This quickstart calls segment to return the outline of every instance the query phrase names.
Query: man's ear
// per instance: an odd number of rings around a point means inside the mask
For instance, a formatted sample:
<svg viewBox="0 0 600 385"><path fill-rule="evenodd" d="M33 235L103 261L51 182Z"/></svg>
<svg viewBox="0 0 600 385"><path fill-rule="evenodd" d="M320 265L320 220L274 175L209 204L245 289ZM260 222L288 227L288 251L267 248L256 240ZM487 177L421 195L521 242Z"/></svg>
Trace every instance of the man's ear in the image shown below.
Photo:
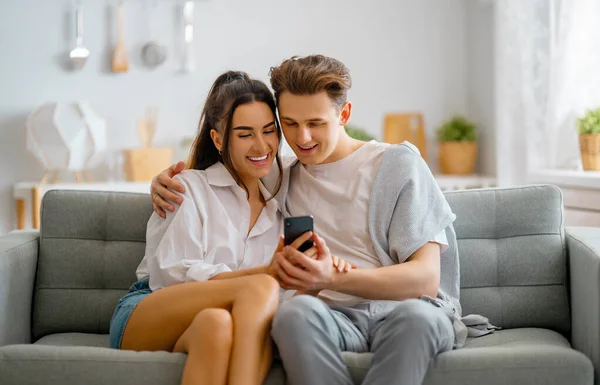
<svg viewBox="0 0 600 385"><path fill-rule="evenodd" d="M215 130L213 128L210 132L211 139L212 139L214 144L218 151L222 151L223 146L222 135Z"/></svg>
<svg viewBox="0 0 600 385"><path fill-rule="evenodd" d="M348 122L350 120L352 107L352 103L348 100L343 106L341 111L340 114L340 124L341 126L345 126Z"/></svg>

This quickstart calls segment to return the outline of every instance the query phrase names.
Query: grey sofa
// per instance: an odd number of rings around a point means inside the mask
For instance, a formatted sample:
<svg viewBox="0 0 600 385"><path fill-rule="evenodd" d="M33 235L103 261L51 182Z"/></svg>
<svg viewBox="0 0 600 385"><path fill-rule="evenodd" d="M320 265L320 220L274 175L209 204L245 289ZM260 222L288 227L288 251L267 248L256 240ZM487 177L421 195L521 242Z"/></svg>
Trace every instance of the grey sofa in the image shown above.
<svg viewBox="0 0 600 385"><path fill-rule="evenodd" d="M476 190L446 193L447 198L458 218L455 224L461 258L462 300L464 314L477 313L485 315L503 329L491 335L469 340L465 348L441 354L431 365L424 384L529 384L553 384L592 385L600 367L600 228L563 228L561 191L551 186L529 186L524 188ZM41 232L16 232L0 237L0 381L1 385L137 384L178 385L186 355L173 353L120 351L107 348L109 321L115 304L135 279L134 272L143 255L146 222L152 211L148 195L93 192L51 191L43 199ZM353 378L358 385L370 366L371 354L343 353ZM266 384L282 385L285 381L281 364L275 363L267 379Z"/></svg>

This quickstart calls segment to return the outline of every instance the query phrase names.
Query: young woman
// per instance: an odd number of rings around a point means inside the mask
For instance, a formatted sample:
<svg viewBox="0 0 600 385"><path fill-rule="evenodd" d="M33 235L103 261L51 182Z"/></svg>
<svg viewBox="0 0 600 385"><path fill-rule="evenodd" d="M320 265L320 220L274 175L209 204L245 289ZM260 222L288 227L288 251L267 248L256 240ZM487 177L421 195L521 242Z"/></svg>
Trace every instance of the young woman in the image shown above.
<svg viewBox="0 0 600 385"><path fill-rule="evenodd" d="M271 364L270 323L278 305L280 288L274 277L272 256L284 247L281 235L282 217L276 201L259 180L268 174L274 161L282 174L278 150L281 135L273 95L262 82L250 79L246 73L230 71L218 77L210 91L201 116L199 133L195 141L190 159L189 169L175 177L186 189L181 203L163 219L154 213L148 222L146 238L146 253L136 272L139 280L117 304L110 326L111 347L141 351L162 350L187 353L188 357L183 371L182 384L262 384ZM313 255L327 247L318 242L307 254ZM291 246L296 248L313 235L306 233ZM344 262L336 260L337 269L348 270Z"/></svg>

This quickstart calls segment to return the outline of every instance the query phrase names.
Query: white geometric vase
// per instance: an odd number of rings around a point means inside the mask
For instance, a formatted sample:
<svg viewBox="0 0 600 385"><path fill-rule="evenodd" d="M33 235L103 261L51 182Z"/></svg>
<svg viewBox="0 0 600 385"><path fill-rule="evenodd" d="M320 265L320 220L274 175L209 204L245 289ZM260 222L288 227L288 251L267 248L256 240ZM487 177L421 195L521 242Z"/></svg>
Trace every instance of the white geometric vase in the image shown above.
<svg viewBox="0 0 600 385"><path fill-rule="evenodd" d="M57 171L61 170L76 171L88 169L97 165L103 160L106 153L107 143L106 122L92 110L89 104L85 102L65 103L48 102L35 109L28 118L26 123L27 133L27 148L40 162L46 171Z"/></svg>

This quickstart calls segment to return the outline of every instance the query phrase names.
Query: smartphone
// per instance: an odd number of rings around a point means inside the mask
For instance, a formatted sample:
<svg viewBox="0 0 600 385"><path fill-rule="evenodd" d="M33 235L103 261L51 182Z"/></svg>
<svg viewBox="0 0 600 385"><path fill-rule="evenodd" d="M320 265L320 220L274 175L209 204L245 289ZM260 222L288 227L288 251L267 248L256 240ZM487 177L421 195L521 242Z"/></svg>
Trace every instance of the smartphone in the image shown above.
<svg viewBox="0 0 600 385"><path fill-rule="evenodd" d="M295 240L303 234L308 231L313 231L313 216L298 216L296 217L288 217L284 219L284 244L289 245ZM303 252L309 249L314 246L314 242L312 238L302 244L298 249L299 251Z"/></svg>

